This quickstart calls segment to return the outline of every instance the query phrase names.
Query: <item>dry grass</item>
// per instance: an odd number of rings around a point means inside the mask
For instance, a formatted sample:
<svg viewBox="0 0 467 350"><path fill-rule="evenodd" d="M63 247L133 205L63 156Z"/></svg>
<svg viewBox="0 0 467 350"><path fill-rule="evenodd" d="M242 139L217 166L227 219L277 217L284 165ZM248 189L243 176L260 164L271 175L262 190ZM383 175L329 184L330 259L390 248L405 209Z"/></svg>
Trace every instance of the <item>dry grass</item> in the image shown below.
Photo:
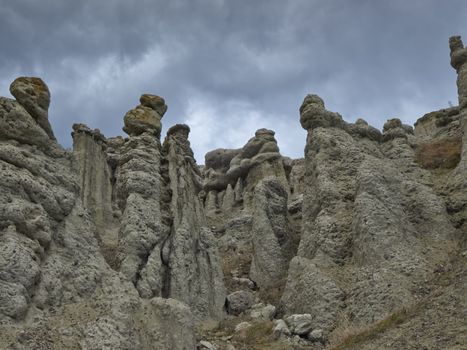
<svg viewBox="0 0 467 350"><path fill-rule="evenodd" d="M260 321L256 322L253 322L251 327L241 332L237 333L233 339L234 341L235 348L241 350L279 350L304 349L302 346L294 345L277 340L273 338L272 333L273 323L270 321Z"/></svg>
<svg viewBox="0 0 467 350"><path fill-rule="evenodd" d="M236 283L232 281L232 275L230 271L237 270L239 276L248 276L250 269L252 259L251 258L253 254L251 247L244 247L243 251L237 252L221 252L221 261L224 278L224 282L228 291L233 291L238 289L238 285L234 284Z"/></svg>
<svg viewBox="0 0 467 350"><path fill-rule="evenodd" d="M274 284L267 288L260 288L259 291L259 296L262 301L273 305L278 306L284 290L286 283L286 277L275 282Z"/></svg>
<svg viewBox="0 0 467 350"><path fill-rule="evenodd" d="M462 144L460 136L452 139L444 139L432 142L428 142L420 144L417 146L415 154L417 163L422 167L426 169L437 169L441 168L448 169L454 169L460 160L460 157Z"/></svg>
<svg viewBox="0 0 467 350"><path fill-rule="evenodd" d="M363 326L355 326L348 318L344 316L338 327L330 334L330 341L331 345L326 349L331 350L342 350L351 348L358 344L372 339L381 333L388 329L404 322L423 308L426 302L422 300L409 306L403 307L390 314L384 318L371 324Z"/></svg>

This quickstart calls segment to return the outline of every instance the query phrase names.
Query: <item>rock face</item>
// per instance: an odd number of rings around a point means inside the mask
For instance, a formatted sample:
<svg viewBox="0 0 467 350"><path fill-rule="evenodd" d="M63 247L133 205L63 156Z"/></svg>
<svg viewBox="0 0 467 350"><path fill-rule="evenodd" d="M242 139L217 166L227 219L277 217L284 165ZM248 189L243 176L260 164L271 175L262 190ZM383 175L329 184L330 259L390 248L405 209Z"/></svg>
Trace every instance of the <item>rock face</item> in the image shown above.
<svg viewBox="0 0 467 350"><path fill-rule="evenodd" d="M32 115L16 101L2 98L0 111L1 121L5 126L0 137L0 174L1 178L0 223L0 301L1 343L3 348L14 349L31 349L74 348L151 349L155 347L166 348L195 349L193 322L189 308L174 300L141 299L131 282L111 269L101 253L93 216L100 217L100 213L88 211L83 207L81 198L92 204L88 191L80 195L81 186L88 176L74 176L73 156L58 145L43 129ZM95 153L90 161L101 161L101 155ZM75 128L75 133L88 132L82 128ZM76 145L86 144L87 140L78 140ZM154 319L152 323L147 322L148 317ZM13 123L12 117L19 117Z"/></svg>
<svg viewBox="0 0 467 350"><path fill-rule="evenodd" d="M304 159L291 159L280 154L274 131L260 128L241 149L217 149L206 154L204 166L197 166L189 140L190 127L180 123L169 128L165 139L161 141L161 119L168 108L163 98L148 93L141 96L139 105L124 116L124 129L130 137L107 137L83 124L73 124L73 151L64 150L55 140L48 118L50 94L42 79L22 77L13 82L10 89L15 99L0 98L0 349L138 349L255 348L255 343L267 348L338 347L343 334L353 349L398 348L456 348L465 343L467 202L466 135L467 115L467 52L458 36L450 39L451 63L458 73L459 106L428 113L418 120L414 129L397 118L388 119L381 132L362 119L350 124L337 113L326 110L324 102L318 95L306 95L300 110L300 124L308 131Z"/></svg>
<svg viewBox="0 0 467 350"><path fill-rule="evenodd" d="M283 162L274 135L274 131L260 128L241 150L230 150L220 149L210 152L206 155L205 180L204 188L206 192L215 191L223 194L217 197L218 206L222 207L222 202L226 194L230 204L237 202L245 202L245 205L249 205L253 195L252 191L258 182L266 176L274 176L286 186L288 191L288 183Z"/></svg>
<svg viewBox="0 0 467 350"><path fill-rule="evenodd" d="M273 288L277 283L286 277L290 256L290 243L287 212L287 192L281 183L277 180L273 178L267 178L259 183L255 189L254 207L252 227L253 256L250 273L250 278L255 281L260 288Z"/></svg>
<svg viewBox="0 0 467 350"><path fill-rule="evenodd" d="M169 297L182 301L191 307L195 317L222 319L225 296L222 273L213 235L207 226L202 203L198 195L203 186L201 176L188 141L189 128L185 125L175 125L170 129L162 146L151 125L145 125L146 130L125 140L97 137L84 126L76 126L74 136L76 157L82 181L82 193L97 225L102 248L109 262L134 285L142 298ZM143 95L140 100L143 106L148 106L162 114L166 108L161 98L151 95Z"/></svg>
<svg viewBox="0 0 467 350"><path fill-rule="evenodd" d="M163 258L169 269L165 288L169 296L185 302L193 308L194 312L202 317L210 317L218 319L222 317L225 294L222 272L217 254L217 249L213 234L207 226L203 207L198 194L202 188L201 175L195 162L188 139L189 127L185 125L176 125L169 129L163 146L168 168L168 175L172 197L170 209L173 219L171 231L162 253Z"/></svg>
<svg viewBox="0 0 467 350"><path fill-rule="evenodd" d="M467 168L467 48L464 47L460 36L452 36L449 41L451 60L451 64L458 74L457 81L459 108L459 114L460 130L462 142L460 160L450 177L446 186L446 189L449 193L448 205L451 212L455 213L456 225L460 227L465 231L467 227L467 179L465 175Z"/></svg>
<svg viewBox="0 0 467 350"><path fill-rule="evenodd" d="M425 279L438 263L445 261L455 246L455 230L450 221L443 202L435 194L431 188L429 175L415 164L413 147L414 141L413 130L396 119L390 120L385 125L382 137L377 137L375 132L362 122L358 126L345 123L338 114L325 110L323 101L315 95L308 95L301 108L301 123L308 131L305 159L306 167L305 179L306 183L303 204L303 230L297 257L293 259L290 265L287 283L282 302L286 313L308 312L312 316L315 327L326 330L332 329L343 309L347 310L357 322L366 323L383 317L396 306L413 301L411 290ZM340 274L343 270L349 272L345 275ZM362 131L354 133L357 127Z"/></svg>
<svg viewBox="0 0 467 350"><path fill-rule="evenodd" d="M233 292L240 286L247 289L252 289L246 284L239 285L238 281L243 280L250 281L254 289L260 289L261 294L274 290L281 290L285 282L285 277L289 262L296 248L289 236L293 236L289 227L288 199L293 187L299 190L302 180L298 172L293 182L290 181L293 161L281 156L272 130L259 129L251 139L240 149L217 149L206 154L203 172L204 182L204 205L208 223L217 233L221 259L227 288L229 292Z"/></svg>
<svg viewBox="0 0 467 350"><path fill-rule="evenodd" d="M110 165L107 161L107 141L103 135L97 130L92 130L83 124L73 124L73 155L75 159L74 164L79 175L81 192L80 190L80 196L84 206L89 210L94 220L102 252L107 261L111 266L115 266L115 254L118 244L118 216L120 215L118 208L114 208L113 202L112 169Z"/></svg>
<svg viewBox="0 0 467 350"><path fill-rule="evenodd" d="M81 193L96 223L101 244L101 248L110 264L132 282L142 298L164 297L178 299L191 307L193 315L200 318L222 319L225 296L222 272L213 235L207 226L203 205L198 195L203 186L201 176L188 141L189 128L185 125L176 125L170 128L162 146L151 125L145 125L143 132L126 139L107 139L81 125L75 126L74 139L75 147L74 151L80 171L82 186ZM162 114L166 108L161 98L147 94L140 97L141 104Z"/></svg>

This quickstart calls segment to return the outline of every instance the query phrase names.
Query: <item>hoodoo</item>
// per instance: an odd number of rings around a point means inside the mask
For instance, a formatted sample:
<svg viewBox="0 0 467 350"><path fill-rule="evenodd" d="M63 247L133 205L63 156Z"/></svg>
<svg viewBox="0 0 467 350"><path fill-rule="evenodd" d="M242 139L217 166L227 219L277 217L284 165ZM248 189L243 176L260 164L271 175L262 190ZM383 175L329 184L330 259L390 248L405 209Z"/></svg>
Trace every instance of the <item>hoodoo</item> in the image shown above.
<svg viewBox="0 0 467 350"><path fill-rule="evenodd" d="M123 129L128 136L105 137L100 131L79 123L72 126L73 150L66 150L57 143L49 121L50 90L39 77L19 77L9 87L14 99L0 97L0 349L181 349L237 350L246 349L462 349L467 345L466 317L467 299L467 52L459 36L449 38L451 64L457 73L459 105L424 114L413 127L396 118L388 119L381 132L362 119L350 124L338 113L328 110L322 98L311 93L304 98L297 120L308 134L304 144L304 159L291 159L281 154L274 130L261 128L239 149L217 149L207 153L203 167L197 164L189 141L190 127L182 123L171 126L161 140L162 119L168 108L163 97L143 93L137 106L125 113Z"/></svg>

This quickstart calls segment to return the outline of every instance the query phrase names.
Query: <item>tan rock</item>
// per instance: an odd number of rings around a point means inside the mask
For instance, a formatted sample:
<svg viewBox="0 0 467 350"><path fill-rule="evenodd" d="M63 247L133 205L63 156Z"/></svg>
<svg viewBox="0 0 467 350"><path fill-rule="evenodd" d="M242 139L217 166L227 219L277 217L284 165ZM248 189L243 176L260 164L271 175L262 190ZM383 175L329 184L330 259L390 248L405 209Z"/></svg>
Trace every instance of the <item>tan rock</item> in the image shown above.
<svg viewBox="0 0 467 350"><path fill-rule="evenodd" d="M165 101L163 98L156 95L148 94L144 94L140 97L140 101L141 105L151 108L157 112L161 117L164 115L167 110L167 104L166 106Z"/></svg>
<svg viewBox="0 0 467 350"><path fill-rule="evenodd" d="M37 122L50 138L55 140L53 132L48 119L48 110L50 103L50 93L48 87L40 78L32 77L20 77L15 79L10 86L10 92L16 99Z"/></svg>
<svg viewBox="0 0 467 350"><path fill-rule="evenodd" d="M161 121L162 118L167 109L164 99L156 95L144 94L140 97L140 105L127 112L124 118L124 125L123 131L124 131L131 136L137 136L145 132L149 132L159 138L162 126Z"/></svg>

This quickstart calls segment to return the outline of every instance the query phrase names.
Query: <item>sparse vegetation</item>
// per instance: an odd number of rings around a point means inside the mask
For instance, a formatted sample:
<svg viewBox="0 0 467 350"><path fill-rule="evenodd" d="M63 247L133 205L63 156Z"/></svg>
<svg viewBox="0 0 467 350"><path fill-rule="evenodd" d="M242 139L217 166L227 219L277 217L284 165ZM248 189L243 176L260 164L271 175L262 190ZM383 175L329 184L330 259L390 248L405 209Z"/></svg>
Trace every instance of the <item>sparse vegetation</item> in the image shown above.
<svg viewBox="0 0 467 350"><path fill-rule="evenodd" d="M426 169L436 169L440 168L449 169L455 168L460 160L460 157L462 144L460 136L452 139L444 139L431 142L426 142L418 145L415 153L416 157L416 161L420 164L420 166Z"/></svg>
<svg viewBox="0 0 467 350"><path fill-rule="evenodd" d="M259 291L259 295L260 299L267 303L274 305L278 307L282 295L286 284L286 278L284 278L277 281L271 286L267 288L260 288Z"/></svg>
<svg viewBox="0 0 467 350"><path fill-rule="evenodd" d="M370 339L387 329L403 322L422 306L423 302L419 302L408 307L402 307L386 317L372 324L364 326L354 326L345 316L341 323L331 334L331 346L327 349L332 350L343 350L359 343Z"/></svg>

